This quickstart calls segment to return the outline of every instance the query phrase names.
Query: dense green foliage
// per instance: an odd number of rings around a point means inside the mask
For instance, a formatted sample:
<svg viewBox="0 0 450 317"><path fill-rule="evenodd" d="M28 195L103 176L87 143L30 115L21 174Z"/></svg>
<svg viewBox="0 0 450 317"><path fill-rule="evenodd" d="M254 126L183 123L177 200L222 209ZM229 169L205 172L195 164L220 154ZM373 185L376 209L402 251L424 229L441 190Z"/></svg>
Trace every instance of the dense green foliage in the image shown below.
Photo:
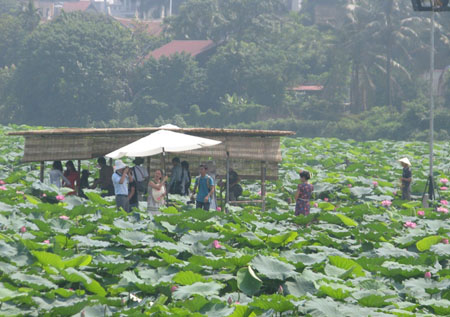
<svg viewBox="0 0 450 317"><path fill-rule="evenodd" d="M111 199L103 199L95 190L86 190L87 199L62 195L67 191L38 182L39 164L19 164L23 142L20 138L4 136L12 127L2 127L0 134L0 301L2 316L234 316L356 316L406 316L448 316L450 312L449 225L448 201L450 197L448 186L450 151L446 143L436 143L435 177L440 189L440 200L423 209L420 202L427 172L426 143L382 141L360 142L331 139L285 138L282 143L283 162L279 167L280 180L267 184L267 209L264 213L258 206L231 207L229 212L195 210L181 196L170 196L175 205L164 209L158 215L150 216L143 207L131 214L116 211ZM308 169L313 175L314 192L310 216L294 216L291 200L296 189L299 169ZM398 180L402 169L396 160L405 155L411 159L413 166L413 202L400 200ZM253 182L244 182L244 199L259 199L259 185ZM95 162L82 161L83 169L96 169Z"/></svg>
<svg viewBox="0 0 450 317"><path fill-rule="evenodd" d="M374 139L378 138L401 139L424 139L427 133L429 42L429 20L426 14L413 12L409 1L379 0L305 0L299 13L289 12L286 0L193 0L176 2L177 14L164 20L165 31L158 38L145 35L145 28L127 29L110 17L81 13L63 14L53 20L38 24L38 14L31 3L0 0L0 68L0 112L3 123L26 123L66 126L123 126L154 125L170 122L185 126L276 128L289 128L304 136L334 136L342 138ZM174 55L156 60L147 56L150 51L172 40L214 40L215 47L202 56ZM450 133L447 120L450 104L450 77L448 69L440 83L440 97L436 98L436 128L438 138L446 138ZM445 12L436 15L436 69L443 69L450 64L450 37ZM324 89L318 92L295 93L291 88L302 84L322 85ZM139 8L141 14L150 8L160 8L167 3L163 0L143 3Z"/></svg>

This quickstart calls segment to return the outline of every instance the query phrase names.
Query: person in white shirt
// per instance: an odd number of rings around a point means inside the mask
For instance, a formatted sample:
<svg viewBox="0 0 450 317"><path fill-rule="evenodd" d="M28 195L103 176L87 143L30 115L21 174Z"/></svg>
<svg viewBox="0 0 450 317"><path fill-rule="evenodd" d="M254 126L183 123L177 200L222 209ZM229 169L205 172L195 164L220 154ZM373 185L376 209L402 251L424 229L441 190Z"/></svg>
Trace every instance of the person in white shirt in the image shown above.
<svg viewBox="0 0 450 317"><path fill-rule="evenodd" d="M123 208L127 212L129 212L128 186L128 185L133 179L129 167L124 164L121 160L115 160L114 172L111 178L114 186L115 195L116 199L116 205L117 209Z"/></svg>
<svg viewBox="0 0 450 317"><path fill-rule="evenodd" d="M63 169L61 161L54 161L52 166L52 170L49 173L50 180L50 184L52 184L59 188L61 188L63 184L66 185L70 186L71 184L69 180L65 177L63 173Z"/></svg>

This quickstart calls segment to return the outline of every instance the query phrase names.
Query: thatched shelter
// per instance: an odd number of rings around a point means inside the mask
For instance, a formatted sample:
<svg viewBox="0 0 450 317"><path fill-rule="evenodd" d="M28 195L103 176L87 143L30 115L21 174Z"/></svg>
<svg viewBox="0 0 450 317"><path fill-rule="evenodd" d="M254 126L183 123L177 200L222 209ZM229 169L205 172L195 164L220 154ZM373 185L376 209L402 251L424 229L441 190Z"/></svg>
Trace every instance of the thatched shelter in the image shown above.
<svg viewBox="0 0 450 317"><path fill-rule="evenodd" d="M194 169L202 162L213 161L216 167L216 178L226 178L227 171L230 167L237 171L241 179L261 179L262 185L262 203L264 209L265 179L278 179L278 165L281 160L280 137L296 134L290 131L256 130L234 129L197 128L165 128L165 129L222 141L219 145L202 149L167 155L165 158L167 165L175 155L188 161ZM44 172L44 162L58 160L84 160L93 159L102 156L160 129L156 127L150 128L83 129L75 128L8 132L9 135L22 136L26 139L22 162L41 162L41 180L43 180ZM162 167L162 157L152 157L147 159L147 166L151 170Z"/></svg>

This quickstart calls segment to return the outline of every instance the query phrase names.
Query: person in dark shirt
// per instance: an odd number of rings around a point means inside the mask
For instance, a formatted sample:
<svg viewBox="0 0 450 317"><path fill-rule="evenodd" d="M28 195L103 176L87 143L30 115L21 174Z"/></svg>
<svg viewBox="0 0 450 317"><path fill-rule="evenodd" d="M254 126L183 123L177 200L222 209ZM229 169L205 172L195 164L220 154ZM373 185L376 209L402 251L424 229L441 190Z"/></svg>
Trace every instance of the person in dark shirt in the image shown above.
<svg viewBox="0 0 450 317"><path fill-rule="evenodd" d="M412 173L410 168L411 164L408 158L407 159L406 157L399 160L403 168L402 177L400 178L402 193L402 199L405 200L410 200L411 198L411 189Z"/></svg>
<svg viewBox="0 0 450 317"><path fill-rule="evenodd" d="M129 212L134 208L139 208L138 197L137 185L135 180L133 179L134 180L129 183L128 193L129 207L128 213Z"/></svg>

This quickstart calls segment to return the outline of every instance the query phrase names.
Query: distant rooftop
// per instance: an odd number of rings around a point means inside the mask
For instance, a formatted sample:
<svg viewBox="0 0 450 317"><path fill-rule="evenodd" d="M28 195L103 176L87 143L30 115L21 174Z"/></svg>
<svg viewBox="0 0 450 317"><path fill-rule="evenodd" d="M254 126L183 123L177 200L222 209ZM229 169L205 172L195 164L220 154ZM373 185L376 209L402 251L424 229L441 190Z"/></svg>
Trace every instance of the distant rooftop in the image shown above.
<svg viewBox="0 0 450 317"><path fill-rule="evenodd" d="M91 5L91 1L79 1L77 2L63 2L62 10L63 9L67 14L67 12L80 11L86 11L89 7Z"/></svg>
<svg viewBox="0 0 450 317"><path fill-rule="evenodd" d="M157 36L161 34L163 30L162 25L162 21L158 20L150 21L143 21L135 19L118 17L114 17L114 19L121 23L124 26L128 28L133 31L138 29L142 29L148 34L153 36Z"/></svg>
<svg viewBox="0 0 450 317"><path fill-rule="evenodd" d="M305 91L319 91L323 90L324 87L321 85L299 85L299 86L288 88L288 90L295 91L300 91L298 92Z"/></svg>
<svg viewBox="0 0 450 317"><path fill-rule="evenodd" d="M214 47L215 43L210 40L174 40L159 48L149 53L145 58L146 59L153 57L156 59L158 59L163 56L168 57L177 53L181 53L183 52L188 54L194 57Z"/></svg>

